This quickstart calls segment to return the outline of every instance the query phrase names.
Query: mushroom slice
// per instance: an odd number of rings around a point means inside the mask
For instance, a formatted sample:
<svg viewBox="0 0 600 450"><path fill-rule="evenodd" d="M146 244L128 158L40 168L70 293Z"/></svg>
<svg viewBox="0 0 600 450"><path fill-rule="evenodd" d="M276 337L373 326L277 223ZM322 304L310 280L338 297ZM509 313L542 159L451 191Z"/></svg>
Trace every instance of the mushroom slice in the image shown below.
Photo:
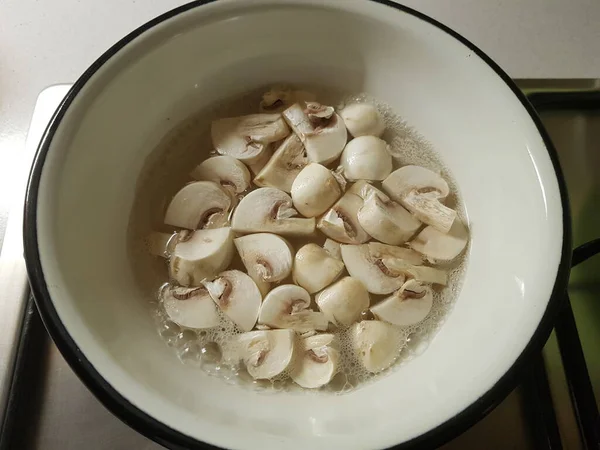
<svg viewBox="0 0 600 450"><path fill-rule="evenodd" d="M180 239L175 246L169 262L170 277L182 286L200 286L203 280L214 277L217 273L225 269L230 263L234 254L233 235L230 227L216 229L198 230L190 234L185 240Z"/></svg>
<svg viewBox="0 0 600 450"><path fill-rule="evenodd" d="M183 327L198 329L203 329L215 327L219 325L220 319L216 306L207 291L204 287L189 288L176 286L169 286L161 291L161 301L166 313L172 321Z"/></svg>
<svg viewBox="0 0 600 450"><path fill-rule="evenodd" d="M223 155L228 155L240 160L247 164L255 163L269 144L285 138L291 133L280 114L254 114L245 116L220 119L213 121L211 127L212 142L216 150Z"/></svg>
<svg viewBox="0 0 600 450"><path fill-rule="evenodd" d="M369 294L363 283L356 279L351 277L344 277L332 285L326 288L317 295L315 300L320 309L325 315L329 321L338 326L349 326L360 318L361 312L369 308L370 302Z"/></svg>
<svg viewBox="0 0 600 450"><path fill-rule="evenodd" d="M211 281L204 281L203 283L213 300L225 315L243 331L249 331L255 326L261 304L262 297L260 292L254 281L246 274L237 270L229 270L220 273L216 278Z"/></svg>
<svg viewBox="0 0 600 450"><path fill-rule="evenodd" d="M248 235L234 239L234 243L242 260L243 263L252 279L261 284L280 281L289 276L292 270L293 255L291 245L284 239L274 234L268 233L249 234ZM262 287L261 292L266 288Z"/></svg>
<svg viewBox="0 0 600 450"><path fill-rule="evenodd" d="M284 191L290 193L294 179L306 165L308 162L305 152L304 146L299 137L295 134L291 134L282 143L267 163L254 178L254 183L261 187L273 187Z"/></svg>
<svg viewBox="0 0 600 450"><path fill-rule="evenodd" d="M367 135L379 137L382 135L385 129L385 124L383 118L375 106L368 104L350 104L343 109L340 114L348 130L353 137L358 137Z"/></svg>
<svg viewBox="0 0 600 450"><path fill-rule="evenodd" d="M332 256L323 248L313 243L309 243L300 248L296 254L292 273L294 282L307 290L310 295L317 292L329 285L338 278L344 269L344 263L339 259Z"/></svg>
<svg viewBox="0 0 600 450"><path fill-rule="evenodd" d="M295 334L292 330L261 330L244 333L238 337L241 346L242 354L242 358L246 366L248 373L255 379L269 379L277 376L284 372L288 369L294 358L295 343L296 339Z"/></svg>
<svg viewBox="0 0 600 450"><path fill-rule="evenodd" d="M294 103L313 102L316 100L316 95L310 92L302 90L292 90L291 88L284 86L275 86L263 94L259 107L260 112L281 112Z"/></svg>
<svg viewBox="0 0 600 450"><path fill-rule="evenodd" d="M401 336L398 329L388 323L375 320L369 320L355 324L351 329L352 344L358 359L365 369L373 374L384 370L391 366L398 357L401 349Z"/></svg>
<svg viewBox="0 0 600 450"><path fill-rule="evenodd" d="M261 306L258 321L260 324L267 325L274 328L288 328L299 332L303 332L313 330L326 330L329 322L321 312L316 312L309 309L311 301L309 293L303 288L296 285L289 284L279 286L269 292L266 296Z"/></svg>
<svg viewBox="0 0 600 450"><path fill-rule="evenodd" d="M367 241L371 238L361 226L358 220L358 211L363 205L362 199L358 196L347 191L319 220L317 226L326 236L339 242L350 244L360 244Z"/></svg>
<svg viewBox="0 0 600 450"><path fill-rule="evenodd" d="M392 272L398 273L402 273L407 277L425 283L430 283L434 284L447 285L448 279L447 273L445 271L431 267L420 265L414 265L402 259L396 258L384 258L382 260L383 264Z"/></svg>
<svg viewBox="0 0 600 450"><path fill-rule="evenodd" d="M443 233L431 226L426 227L408 244L411 248L424 255L432 263L451 261L464 251L467 243L469 235L468 230L460 219L456 219L448 233Z"/></svg>
<svg viewBox="0 0 600 450"><path fill-rule="evenodd" d="M303 109L297 102L283 112L283 117L292 129L299 137L305 146L308 159L312 162L323 164L327 164L337 159L342 152L347 141L347 130L340 116L333 111L333 108L314 103L307 104L307 108Z"/></svg>
<svg viewBox="0 0 600 450"><path fill-rule="evenodd" d="M323 249L325 249L329 255L336 259L341 260L342 260L341 251L341 244L331 239L327 238L324 243L323 245Z"/></svg>
<svg viewBox="0 0 600 450"><path fill-rule="evenodd" d="M306 338L301 341L301 354L291 371L290 375L293 381L302 387L307 388L319 388L330 382L333 377L337 372L340 358L339 344L334 334L318 334Z"/></svg>
<svg viewBox="0 0 600 450"><path fill-rule="evenodd" d="M426 318L431 310L433 303L433 295L430 286L415 280L408 280L399 290L389 297L372 307L371 311L377 318L398 326L407 326L419 323Z"/></svg>
<svg viewBox="0 0 600 450"><path fill-rule="evenodd" d="M385 266L380 258L376 258L372 256L369 250L369 245L341 245L341 251L343 260L350 275L363 283L367 290L374 294L388 294L397 290L401 287L405 280L405 276L391 271Z"/></svg>
<svg viewBox="0 0 600 450"><path fill-rule="evenodd" d="M244 192L249 188L251 181L250 173L245 165L238 160L230 156L223 155L209 158L196 167L191 173L191 177L197 180L211 181L216 183L227 189L230 189L237 194Z"/></svg>
<svg viewBox="0 0 600 450"><path fill-rule="evenodd" d="M297 213L292 207L292 200L289 195L278 189L268 187L258 189L251 192L242 199L234 212L232 220L232 227L236 232L245 233L270 232L285 235L311 235L315 229L315 218L298 218L294 217Z"/></svg>
<svg viewBox="0 0 600 450"><path fill-rule="evenodd" d="M165 224L191 230L206 228L209 223L214 220L213 215L217 215L226 218L231 205L231 198L229 194L216 183L209 181L198 181L187 184L172 199L167 209L164 220Z"/></svg>
<svg viewBox="0 0 600 450"><path fill-rule="evenodd" d="M392 157L386 142L379 138L374 136L360 136L347 143L341 155L341 166L343 167L344 175L348 180L383 180L391 173L392 167Z"/></svg>
<svg viewBox="0 0 600 450"><path fill-rule="evenodd" d="M342 194L342 191L332 172L320 164L310 163L299 172L292 185L291 194L294 206L300 213L306 217L314 217L322 214L338 200Z"/></svg>
<svg viewBox="0 0 600 450"><path fill-rule="evenodd" d="M449 187L447 183L439 174L419 166L409 165L400 168L390 174L382 183L383 188L392 199L400 203L421 221L436 228L445 233L449 231L456 216L456 212L441 203L449 195Z"/></svg>
<svg viewBox="0 0 600 450"><path fill-rule="evenodd" d="M169 233L156 232L152 232L145 238L145 243L149 253L152 255L161 257L168 258L173 251L175 245L177 241L177 234Z"/></svg>
<svg viewBox="0 0 600 450"><path fill-rule="evenodd" d="M274 144L268 144L265 148L263 152L253 162L248 164L251 173L255 176L267 165L273 154L272 148Z"/></svg>
<svg viewBox="0 0 600 450"><path fill-rule="evenodd" d="M359 180L352 184L351 187L346 192L354 194L364 200L368 197L370 193L374 192L376 193L385 200L390 200L388 196L378 189L373 186L370 182L363 180Z"/></svg>
<svg viewBox="0 0 600 450"><path fill-rule="evenodd" d="M392 245L397 245L405 242L415 234L421 225L421 222L399 204L393 201L385 195L379 195L376 188L372 188L364 201L363 206L359 209L357 217L360 224L365 231L374 238L384 243Z"/></svg>
<svg viewBox="0 0 600 450"><path fill-rule="evenodd" d="M423 255L411 249L407 248L389 245L375 242L368 243L370 255L375 259L396 258L401 259L413 265L419 265L423 264Z"/></svg>

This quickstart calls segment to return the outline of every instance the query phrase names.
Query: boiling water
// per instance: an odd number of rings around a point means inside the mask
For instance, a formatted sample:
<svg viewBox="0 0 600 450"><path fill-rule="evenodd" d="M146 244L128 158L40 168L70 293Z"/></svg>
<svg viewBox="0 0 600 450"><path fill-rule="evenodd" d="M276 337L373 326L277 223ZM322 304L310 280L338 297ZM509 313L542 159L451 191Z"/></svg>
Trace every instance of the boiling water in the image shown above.
<svg viewBox="0 0 600 450"><path fill-rule="evenodd" d="M175 351L182 363L195 365L209 374L232 384L247 386L267 392L300 389L284 374L273 380L253 380L235 357L234 338L242 332L222 314L220 326L207 330L186 329L170 321L158 300L159 293L168 281L167 261L153 256L148 251L145 238L151 231L173 232L163 224L164 212L169 201L182 186L191 180L189 173L198 164L214 154L210 136L210 123L214 118L229 117L257 112L263 89L200 111L173 129L159 144L148 159L138 183L136 199L130 220L129 237L132 265L141 290L148 300L160 337ZM450 266L441 268L448 270L448 286L434 289L434 301L432 310L426 319L418 324L407 327L397 327L397 339L401 349L397 362L389 369L373 375L362 369L352 350L347 328L335 330L340 342L341 355L339 371L332 381L319 390L335 393L347 392L399 368L426 350L429 342L443 323L459 293L466 260L462 257ZM456 183L430 144L387 105L364 94L354 95L332 94L332 89L322 90L310 88L322 103L335 105L339 111L345 104L366 102L377 106L386 123L386 131L382 138L389 143L394 160L394 168L408 164L418 165L441 172L451 188L451 194L445 203L457 210L459 218L464 219L463 210ZM246 271L237 255L229 268ZM296 250L310 241L292 238L291 243ZM384 297L371 295L372 305ZM290 278L280 283L292 283ZM319 241L311 240L322 245L324 238Z"/></svg>

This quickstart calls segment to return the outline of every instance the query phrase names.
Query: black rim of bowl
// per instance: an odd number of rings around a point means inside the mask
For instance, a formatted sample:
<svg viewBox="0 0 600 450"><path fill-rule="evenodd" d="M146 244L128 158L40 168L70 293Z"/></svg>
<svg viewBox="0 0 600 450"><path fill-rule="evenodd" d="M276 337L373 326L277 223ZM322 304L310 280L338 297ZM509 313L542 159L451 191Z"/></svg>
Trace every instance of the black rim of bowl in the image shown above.
<svg viewBox="0 0 600 450"><path fill-rule="evenodd" d="M37 206L39 185L45 159L54 135L66 111L78 93L96 71L125 45L156 25L184 12L217 0L197 0L169 11L142 25L115 44L94 62L73 85L53 116L43 136L36 154L27 187L24 221L24 244L28 275L37 306L47 330L69 365L90 390L104 405L132 428L164 446L174 449L213 449L217 447L201 442L163 424L135 406L114 389L96 370L78 347L58 317L47 288L40 260L37 232ZM515 362L499 381L477 400L465 409L435 428L421 435L394 447L396 449L434 448L459 435L494 409L515 387L522 370L542 348L551 333L555 317L562 305L568 281L571 257L571 222L566 188L556 151L535 110L524 95L505 72L476 46L453 30L426 15L388 0L370 0L390 7L424 21L442 30L466 46L488 64L512 91L529 114L542 137L552 162L559 186L563 211L563 238L561 259L552 293L545 312L530 341Z"/></svg>

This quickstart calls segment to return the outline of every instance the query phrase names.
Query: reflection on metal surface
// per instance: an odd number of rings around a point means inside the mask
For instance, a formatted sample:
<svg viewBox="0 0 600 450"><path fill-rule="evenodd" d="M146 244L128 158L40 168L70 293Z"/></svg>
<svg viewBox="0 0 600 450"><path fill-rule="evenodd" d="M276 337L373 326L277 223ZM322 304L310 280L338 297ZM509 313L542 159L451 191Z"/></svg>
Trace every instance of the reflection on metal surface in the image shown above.
<svg viewBox="0 0 600 450"><path fill-rule="evenodd" d="M135 432L105 410L75 376L44 332L33 356L38 363L30 373L18 374L27 377L32 389L26 400L20 402L21 416L31 419L14 424L19 429L13 434L21 439L11 443L20 450L42 449L131 450L148 450L161 448ZM566 111L558 113L543 113L542 118L557 148L566 179L573 210L575 245L600 236L600 184L600 113ZM445 446L443 450L488 449L515 449L558 448L536 438L539 426L552 421L552 417L542 417L546 411L532 408L531 393L520 386L482 421ZM8 363L15 346L19 320L27 293L21 256L20 206L14 220L16 232L6 232L12 244L7 252L1 254L0 281L0 328L1 388L6 387ZM600 256L583 264L573 272L570 291L572 304L592 380L596 391L596 397L600 398L600 284ZM582 448L578 430L554 334L543 351L553 406L563 448L573 450ZM40 96L28 140L28 150L32 152L50 114L67 88L63 87L50 96L45 92ZM588 89L600 86L596 80L530 81L519 83L525 89L572 88ZM538 365L524 374L524 383L529 379L539 379ZM5 284L9 277L12 284L10 293Z"/></svg>

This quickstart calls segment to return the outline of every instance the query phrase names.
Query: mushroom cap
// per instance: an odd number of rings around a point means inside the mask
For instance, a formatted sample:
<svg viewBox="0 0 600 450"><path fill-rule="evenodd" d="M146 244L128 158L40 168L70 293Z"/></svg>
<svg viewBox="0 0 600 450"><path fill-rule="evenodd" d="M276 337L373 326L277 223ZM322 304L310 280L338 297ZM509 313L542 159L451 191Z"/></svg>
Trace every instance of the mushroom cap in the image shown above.
<svg viewBox="0 0 600 450"><path fill-rule="evenodd" d="M411 248L424 255L430 262L448 262L453 260L463 252L467 244L469 237L469 231L461 220L455 219L448 233L444 233L431 226L426 227L408 244Z"/></svg>
<svg viewBox="0 0 600 450"><path fill-rule="evenodd" d="M343 168L345 177L350 180L367 180L376 181L385 179L391 173L392 167L392 157L386 142L379 138L374 136L361 136L355 138L346 144L341 156L341 164Z"/></svg>
<svg viewBox="0 0 600 450"><path fill-rule="evenodd" d="M236 232L247 233L270 232L285 235L311 235L315 229L315 218L295 218L296 212L292 207L292 200L290 196L281 190L267 187L258 189L251 192L242 199L234 212L232 220L232 227Z"/></svg>
<svg viewBox="0 0 600 450"><path fill-rule="evenodd" d="M324 289L316 296L315 300L321 311L325 314L329 321L336 325L349 326L360 318L361 312L369 308L370 300L369 294L363 283L356 279L351 277L345 277L330 286Z"/></svg>
<svg viewBox="0 0 600 450"><path fill-rule="evenodd" d="M427 285L415 280L409 280L402 285L401 289L372 307L371 311L377 318L398 326L406 326L413 325L420 322L426 318L432 308L433 302L433 295L430 287Z"/></svg>
<svg viewBox="0 0 600 450"><path fill-rule="evenodd" d="M334 334L318 334L304 339L300 342L300 354L290 373L292 380L302 387L311 389L321 387L329 383L337 371L340 359L339 344Z"/></svg>
<svg viewBox="0 0 600 450"><path fill-rule="evenodd" d="M164 222L168 225L193 230L203 228L209 220L210 216L217 213L223 213L225 216L231 205L231 198L228 193L217 184L211 181L196 181L188 184L176 193L169 205L166 212Z"/></svg>
<svg viewBox="0 0 600 450"><path fill-rule="evenodd" d="M169 286L161 291L161 300L165 311L171 320L181 326L189 328L198 329L212 328L219 325L220 319L216 306L207 291L204 287L190 288L185 288L174 286Z"/></svg>
<svg viewBox="0 0 600 450"><path fill-rule="evenodd" d="M224 155L209 158L197 166L191 173L193 179L207 181L211 181L220 185L226 188L231 187L235 193L241 193L248 189L250 185L251 179L250 173L245 165L238 160L230 156Z"/></svg>
<svg viewBox="0 0 600 450"><path fill-rule="evenodd" d="M363 103L359 104L352 104L348 105L342 110L340 114L348 130L352 136L357 137L368 135L379 137L382 135L385 129L385 124L383 118L375 106L368 104Z"/></svg>
<svg viewBox="0 0 600 450"><path fill-rule="evenodd" d="M362 282L368 291L374 294L388 294L400 288L405 280L404 274L396 274L391 272L383 264L381 259L372 257L367 244L363 245L341 245L342 258L350 275L356 279Z"/></svg>
<svg viewBox="0 0 600 450"><path fill-rule="evenodd" d="M347 142L347 131L343 121L339 115L334 113L328 123L322 127L317 127L313 132L305 133L303 141L306 149L308 159L312 162L318 163L326 165L336 160L342 152Z"/></svg>
<svg viewBox="0 0 600 450"><path fill-rule="evenodd" d="M274 234L268 233L258 233L244 236L234 239L234 243L243 262L250 276L254 279L260 279L267 282L278 282L289 276L292 270L293 256L293 251L291 245L283 238Z"/></svg>
<svg viewBox="0 0 600 450"><path fill-rule="evenodd" d="M399 356L399 352L401 348L399 331L392 325L388 323L375 320L370 321L362 321L352 326L351 330L351 334L354 350L360 362L366 370L372 373L376 373L386 369L392 365Z"/></svg>
<svg viewBox="0 0 600 450"><path fill-rule="evenodd" d="M296 339L295 333L291 330L260 330L258 331L251 331L240 335L239 340L241 347L242 358L246 366L248 373L255 379L269 379L277 376L286 371L291 364L294 358Z"/></svg>
<svg viewBox="0 0 600 450"><path fill-rule="evenodd" d="M292 271L294 282L304 288L311 294L319 291L327 286L337 279L344 270L344 263L339 259L332 256L323 248L313 243L309 243L300 248L296 254Z"/></svg>
<svg viewBox="0 0 600 450"><path fill-rule="evenodd" d="M317 228L323 232L328 237L342 243L353 244L359 244L367 241L371 238L360 225L357 215L359 210L363 205L363 200L358 196L347 191L318 221Z"/></svg>
<svg viewBox="0 0 600 450"><path fill-rule="evenodd" d="M296 177L292 185L291 194L294 206L304 217L315 217L322 214L340 198L342 192L333 174L326 168L320 164L312 163L302 169Z"/></svg>

